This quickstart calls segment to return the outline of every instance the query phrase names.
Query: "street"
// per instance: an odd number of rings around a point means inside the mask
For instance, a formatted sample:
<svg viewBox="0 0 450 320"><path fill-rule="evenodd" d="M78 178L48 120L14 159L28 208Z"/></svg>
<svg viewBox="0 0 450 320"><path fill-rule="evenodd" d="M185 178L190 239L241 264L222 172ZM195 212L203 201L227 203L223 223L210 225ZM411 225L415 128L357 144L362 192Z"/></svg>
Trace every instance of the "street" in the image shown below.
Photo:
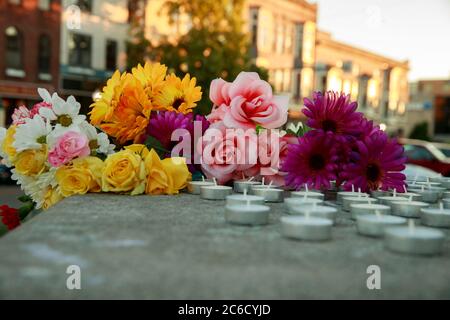
<svg viewBox="0 0 450 320"><path fill-rule="evenodd" d="M0 205L4 205L5 204L9 206L17 208L20 207L21 203L17 199L19 196L23 194L21 190L18 186L14 185L0 185Z"/></svg>

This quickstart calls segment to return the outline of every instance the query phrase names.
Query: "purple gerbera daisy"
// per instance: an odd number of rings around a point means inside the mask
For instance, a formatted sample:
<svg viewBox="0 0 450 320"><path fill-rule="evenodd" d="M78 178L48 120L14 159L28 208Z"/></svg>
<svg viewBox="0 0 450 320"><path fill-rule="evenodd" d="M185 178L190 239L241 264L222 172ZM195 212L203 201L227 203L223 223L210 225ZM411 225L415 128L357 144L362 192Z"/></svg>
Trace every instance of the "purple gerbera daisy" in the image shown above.
<svg viewBox="0 0 450 320"><path fill-rule="evenodd" d="M335 145L332 132L325 133L320 130L299 138L299 144L295 144L289 145L288 153L282 167L282 171L287 173L285 179L286 185L294 188L299 189L306 184L316 189L328 188L331 186L330 181L336 180L337 162L338 158L336 145Z"/></svg>
<svg viewBox="0 0 450 320"><path fill-rule="evenodd" d="M403 193L406 176L400 172L405 169L406 158L404 155L404 148L395 140L389 139L385 132L378 130L361 140L356 142L356 151L352 156L352 162L346 166L343 177L346 181L345 185L346 189L355 188L360 188L365 192L380 189L385 190L394 189Z"/></svg>
<svg viewBox="0 0 450 320"><path fill-rule="evenodd" d="M188 155L183 154L188 160L188 166L191 172L195 172L198 168L194 166L194 157L197 157L195 145L196 134L200 138L209 127L209 123L204 116L198 115L194 117L193 113L185 114L169 111L163 111L152 114L151 118L148 125L146 139L150 136L158 140L161 144L168 151L167 157L170 157L170 153L175 146L185 139L182 131L178 141L172 141L172 134L178 129L182 129L186 130L184 134L186 135L190 135L191 143L191 148L192 154ZM195 128L194 121L199 122L200 125L196 125L199 130L195 135Z"/></svg>
<svg viewBox="0 0 450 320"><path fill-rule="evenodd" d="M362 114L355 111L358 106L356 102L350 102L350 96L343 93L340 94L336 92L329 91L324 94L320 92L315 92L313 96L313 101L306 98L304 100L305 107L302 112L308 117L307 125L314 129L322 130L325 132L331 132L337 135L358 135L361 129L360 125L362 118Z"/></svg>

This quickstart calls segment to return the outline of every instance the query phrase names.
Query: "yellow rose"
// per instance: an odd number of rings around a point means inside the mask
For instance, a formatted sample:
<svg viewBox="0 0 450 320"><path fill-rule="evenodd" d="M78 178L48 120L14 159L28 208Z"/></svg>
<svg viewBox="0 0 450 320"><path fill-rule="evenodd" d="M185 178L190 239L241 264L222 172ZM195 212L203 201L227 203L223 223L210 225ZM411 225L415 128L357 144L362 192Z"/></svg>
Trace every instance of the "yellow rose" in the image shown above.
<svg viewBox="0 0 450 320"><path fill-rule="evenodd" d="M42 207L45 211L46 210L53 206L57 203L63 199L63 197L56 189L48 188L47 192L45 194L43 203Z"/></svg>
<svg viewBox="0 0 450 320"><path fill-rule="evenodd" d="M26 150L17 154L14 159L13 163L18 173L27 176L33 176L41 174L45 170L46 166L47 154L47 148L44 144L44 147L40 149L36 150Z"/></svg>
<svg viewBox="0 0 450 320"><path fill-rule="evenodd" d="M2 145L0 146L5 154L10 158L8 159L12 162L13 161L16 154L16 150L13 146L14 140L14 136L16 132L16 126L12 124L6 132L6 135Z"/></svg>
<svg viewBox="0 0 450 320"><path fill-rule="evenodd" d="M58 168L55 176L59 186L60 193L65 197L80 194L85 194L89 192L101 192L101 179L102 171L104 166L103 161L95 157L86 157L81 159L75 159L71 164Z"/></svg>
<svg viewBox="0 0 450 320"><path fill-rule="evenodd" d="M145 190L145 182L146 174L143 159L137 154L130 150L124 150L108 156L105 162L102 178L102 190L105 192L110 192L131 193L131 195L135 195L142 194Z"/></svg>
<svg viewBox="0 0 450 320"><path fill-rule="evenodd" d="M137 154L141 156L142 159L146 159L144 158L149 154L149 150L148 149L145 145L139 144L134 144L132 145L126 146L125 149L128 150L132 151Z"/></svg>
<svg viewBox="0 0 450 320"><path fill-rule="evenodd" d="M186 187L188 180L192 177L188 169L184 158L170 158L161 160L156 152L152 149L146 157L144 161L147 174L147 179L146 194L158 195L165 194L171 195L178 194L180 190Z"/></svg>

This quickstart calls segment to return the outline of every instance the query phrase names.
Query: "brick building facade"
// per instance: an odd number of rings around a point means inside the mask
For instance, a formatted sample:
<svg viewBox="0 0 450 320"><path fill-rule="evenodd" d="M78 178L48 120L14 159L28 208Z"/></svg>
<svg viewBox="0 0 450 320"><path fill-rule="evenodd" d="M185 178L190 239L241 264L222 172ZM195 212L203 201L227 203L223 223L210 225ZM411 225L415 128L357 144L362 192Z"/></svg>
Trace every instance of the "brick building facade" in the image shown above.
<svg viewBox="0 0 450 320"><path fill-rule="evenodd" d="M0 123L8 125L10 120L10 116L16 106L22 105L31 106L38 101L37 88L44 87L51 91L56 91L58 87L59 77L60 24L61 16L61 8L60 1L54 0L0 0L0 118Z"/></svg>

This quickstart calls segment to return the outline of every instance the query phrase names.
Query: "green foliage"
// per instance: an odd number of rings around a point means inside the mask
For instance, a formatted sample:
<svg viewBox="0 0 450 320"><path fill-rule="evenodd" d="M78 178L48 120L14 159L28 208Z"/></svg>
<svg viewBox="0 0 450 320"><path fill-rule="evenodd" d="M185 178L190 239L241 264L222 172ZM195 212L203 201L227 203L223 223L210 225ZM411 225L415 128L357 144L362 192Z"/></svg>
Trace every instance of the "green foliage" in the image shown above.
<svg viewBox="0 0 450 320"><path fill-rule="evenodd" d="M131 70L131 69L139 64L142 64L148 59L151 48L151 44L149 40L145 37L145 25L144 16L136 13L131 16L129 32L129 39L126 43L127 59L127 70ZM129 0L134 2L137 7L142 0ZM145 1L143 1L142 5L145 6Z"/></svg>
<svg viewBox="0 0 450 320"><path fill-rule="evenodd" d="M243 14L244 0L172 0L167 2L166 10L168 10L170 17L175 17L182 12L191 17L192 27L188 33L181 36L176 45L165 39L151 51L151 59L166 64L176 75L181 76L185 73L189 73L197 78L199 84L203 89L203 98L199 105L197 112L201 114L206 114L210 112L212 106L209 100L209 87L211 82L218 77L231 81L242 71L254 71L259 73L264 80L268 78L267 70L263 70L255 66L249 55L249 42L244 30Z"/></svg>
<svg viewBox="0 0 450 320"><path fill-rule="evenodd" d="M426 122L422 122L424 123L417 124L413 129L411 133L409 138L412 139L416 139L428 141L431 141L431 139L428 134L428 123Z"/></svg>
<svg viewBox="0 0 450 320"><path fill-rule="evenodd" d="M164 158L168 155L166 154L170 154L170 151L164 148L160 141L155 138L149 135L144 144L149 150L154 149L159 156L163 159Z"/></svg>

